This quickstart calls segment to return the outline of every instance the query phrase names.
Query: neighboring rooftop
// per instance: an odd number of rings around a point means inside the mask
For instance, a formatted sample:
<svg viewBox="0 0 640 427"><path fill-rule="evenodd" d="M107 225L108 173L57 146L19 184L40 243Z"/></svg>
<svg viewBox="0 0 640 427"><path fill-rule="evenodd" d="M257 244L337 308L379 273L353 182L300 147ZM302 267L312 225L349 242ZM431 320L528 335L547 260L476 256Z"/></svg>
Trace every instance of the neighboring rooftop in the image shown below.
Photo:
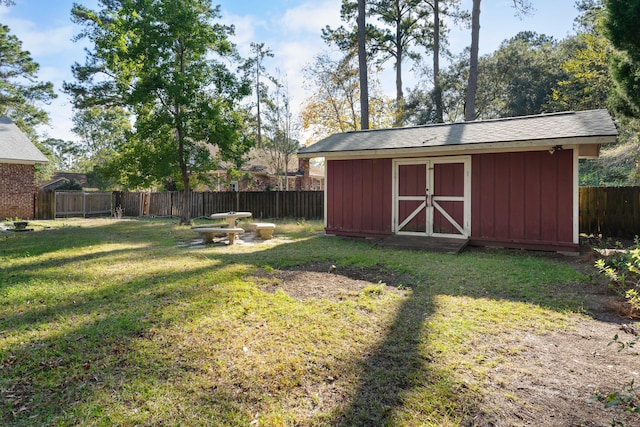
<svg viewBox="0 0 640 427"><path fill-rule="evenodd" d="M48 159L10 119L5 117L0 117L0 163L13 163L24 164L47 163Z"/></svg>
<svg viewBox="0 0 640 427"><path fill-rule="evenodd" d="M351 151L406 149L449 149L476 144L493 144L519 142L536 142L551 141L555 144L564 139L575 139L570 143L613 143L618 135L614 122L606 109L586 111L555 113L479 121L445 124L439 124L400 128L357 131L334 134L310 146L300 149L298 153L299 157L311 157L343 153ZM577 142L576 138L588 138Z"/></svg>
<svg viewBox="0 0 640 427"><path fill-rule="evenodd" d="M50 179L41 182L37 184L39 188L43 189L47 189L54 190L65 183L69 182L73 180L77 181L84 189L90 189L91 187L88 182L87 175L83 173L63 172L54 172Z"/></svg>
<svg viewBox="0 0 640 427"><path fill-rule="evenodd" d="M273 175L273 167L270 162L270 155L267 150L259 148L252 148L246 156L246 162L242 165L241 172L248 172L256 174ZM294 175L299 172L298 156L292 155L289 160L287 167L287 175ZM324 177L324 168L314 165L310 165L309 170L310 176L317 177ZM227 169L228 165L223 163L222 168L223 170ZM212 150L212 154L217 152L217 147Z"/></svg>

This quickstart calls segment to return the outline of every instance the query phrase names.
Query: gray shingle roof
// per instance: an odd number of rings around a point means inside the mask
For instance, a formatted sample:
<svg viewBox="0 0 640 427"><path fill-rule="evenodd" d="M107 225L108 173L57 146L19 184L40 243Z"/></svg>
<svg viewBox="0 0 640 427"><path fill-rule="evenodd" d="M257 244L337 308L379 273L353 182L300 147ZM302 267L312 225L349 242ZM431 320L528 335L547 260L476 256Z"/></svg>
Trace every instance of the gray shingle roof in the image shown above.
<svg viewBox="0 0 640 427"><path fill-rule="evenodd" d="M47 158L11 120L5 117L0 117L0 163L20 163L25 164L44 163L49 162Z"/></svg>
<svg viewBox="0 0 640 427"><path fill-rule="evenodd" d="M334 134L312 145L299 150L299 155L307 156L346 153L350 151L376 150L413 149L427 148L431 151L438 148L447 149L469 145L469 148L481 148L482 144L518 142L531 142L532 146L545 141L561 139L603 137L598 143L613 142L618 134L614 122L606 109L547 114L461 123L428 125L412 127L349 132ZM567 141L567 143L594 143L586 141Z"/></svg>

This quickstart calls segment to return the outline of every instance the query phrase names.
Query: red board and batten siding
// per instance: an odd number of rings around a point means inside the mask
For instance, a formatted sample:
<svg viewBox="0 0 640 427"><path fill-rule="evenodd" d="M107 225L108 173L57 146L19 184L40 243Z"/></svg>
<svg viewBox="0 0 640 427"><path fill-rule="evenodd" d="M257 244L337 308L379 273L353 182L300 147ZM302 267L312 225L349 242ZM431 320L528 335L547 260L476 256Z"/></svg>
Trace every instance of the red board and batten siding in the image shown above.
<svg viewBox="0 0 640 427"><path fill-rule="evenodd" d="M559 250L574 250L578 246L573 243L573 211L574 189L573 150L562 150L550 155L548 151L476 154L472 156L472 243L484 245L492 245Z"/></svg>
<svg viewBox="0 0 640 427"><path fill-rule="evenodd" d="M326 167L327 172L326 185L327 198L326 211L326 232L331 233L355 236L383 236L392 234L392 159L355 159L353 160L328 160Z"/></svg>
<svg viewBox="0 0 640 427"><path fill-rule="evenodd" d="M567 149L551 154L547 151L472 154L471 205L471 244L574 251L579 246L573 242L574 223L574 163L573 150ZM375 159L327 160L327 178L326 231L333 234L356 236L384 236L392 234L392 175L392 158Z"/></svg>

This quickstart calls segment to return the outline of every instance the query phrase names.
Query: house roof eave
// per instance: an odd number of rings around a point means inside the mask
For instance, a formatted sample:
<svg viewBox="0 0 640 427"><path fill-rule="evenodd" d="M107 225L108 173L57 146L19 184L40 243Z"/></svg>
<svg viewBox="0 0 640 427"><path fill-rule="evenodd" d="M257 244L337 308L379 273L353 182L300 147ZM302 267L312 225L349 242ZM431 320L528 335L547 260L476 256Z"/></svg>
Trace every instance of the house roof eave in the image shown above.
<svg viewBox="0 0 640 427"><path fill-rule="evenodd" d="M0 158L0 163L9 164L21 164L26 165L45 164L49 163L49 160L36 160L28 159L30 160L25 159L7 158Z"/></svg>

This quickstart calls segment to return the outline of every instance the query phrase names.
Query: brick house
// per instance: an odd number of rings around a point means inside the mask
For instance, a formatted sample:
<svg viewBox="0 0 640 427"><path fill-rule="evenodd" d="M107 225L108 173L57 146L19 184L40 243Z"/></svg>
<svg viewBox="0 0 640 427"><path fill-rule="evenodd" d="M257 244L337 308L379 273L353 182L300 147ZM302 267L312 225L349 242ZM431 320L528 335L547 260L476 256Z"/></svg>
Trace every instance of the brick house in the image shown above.
<svg viewBox="0 0 640 427"><path fill-rule="evenodd" d="M49 162L46 157L11 120L5 117L0 117L0 220L8 218L32 219L34 214L34 194L36 189L35 178L35 165Z"/></svg>

